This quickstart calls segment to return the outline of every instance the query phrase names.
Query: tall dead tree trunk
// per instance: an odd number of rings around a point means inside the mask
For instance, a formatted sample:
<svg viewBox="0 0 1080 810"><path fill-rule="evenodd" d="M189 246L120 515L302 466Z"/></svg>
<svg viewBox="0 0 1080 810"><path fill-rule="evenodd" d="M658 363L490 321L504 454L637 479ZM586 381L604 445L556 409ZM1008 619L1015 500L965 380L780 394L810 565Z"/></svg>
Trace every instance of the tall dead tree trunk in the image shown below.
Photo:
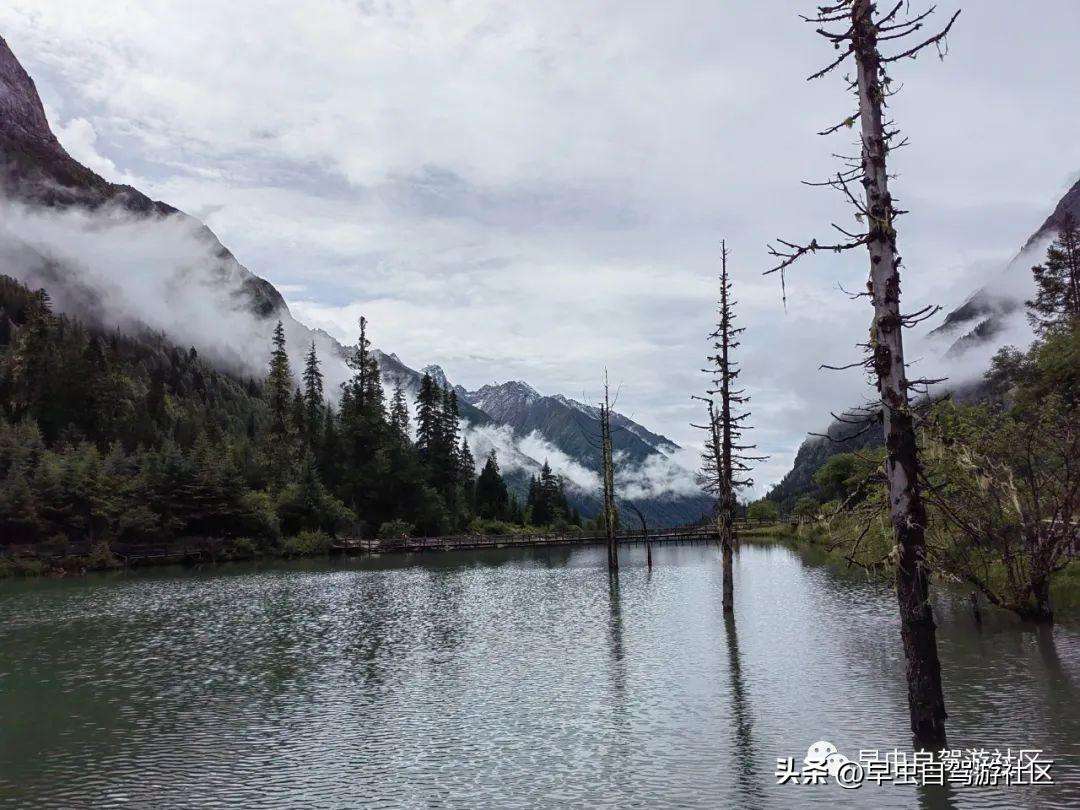
<svg viewBox="0 0 1080 810"><path fill-rule="evenodd" d="M601 471L603 490L605 532L607 541L609 571L618 571L618 552L616 535L618 520L615 498L613 458L613 450L610 419L611 407L607 372L605 370L604 387L604 399L600 411L601 435Z"/></svg>
<svg viewBox="0 0 1080 810"><path fill-rule="evenodd" d="M926 47L941 44L959 13L937 35L887 58L879 50L880 41L899 41L919 30L932 10L901 20L897 18L905 4L900 1L883 15L872 0L844 0L819 7L817 16L809 20L842 54L812 78L823 77L851 57L855 63L856 79L848 84L859 100L855 114L821 134L829 134L860 121L861 155L827 184L841 191L856 210L856 218L866 223L865 233L853 233L835 225L850 241L832 245L782 243L784 250L769 249L782 262L770 272L782 271L806 253L821 250L841 251L866 246L871 261L867 292L874 309L865 364L876 379L886 446L885 472L896 551L896 588L907 667L908 699L914 742L920 748L939 749L945 746L945 713L934 620L929 599L929 580L925 544L926 513L919 487L919 466L914 420L908 392L923 381L906 378L902 329L927 316L926 310L904 316L900 309L900 257L897 252L896 218L903 213L896 208L888 186L887 155L900 144L897 130L884 120L883 109L892 91L886 64L915 56ZM863 201L850 191L849 184L858 181L865 188ZM829 24L849 25L845 31L833 32L822 27Z"/></svg>
<svg viewBox="0 0 1080 810"><path fill-rule="evenodd" d="M718 332L720 347L719 363L724 371L720 378L720 459L722 491L720 500L721 522L720 540L722 551L723 581L723 609L725 613L733 613L733 524L735 505L732 442L732 397L731 382L738 372L730 373L730 353L734 330L731 324L731 308L729 304L729 285L727 271L727 257L726 242L722 242L721 250L722 264L720 300L720 328Z"/></svg>
<svg viewBox="0 0 1080 810"><path fill-rule="evenodd" d="M880 397L886 448L886 467L892 524L898 552L896 586L906 658L912 731L921 745L939 749L945 745L945 712L936 640L936 629L929 599L928 568L925 557L926 513L918 487L919 467L915 430L908 395L900 306L900 260L896 248L895 210L888 186L886 133L882 112L881 58L877 46L878 30L870 0L857 0L852 10L853 40L857 70L862 143L863 180L869 228L867 246L870 257L870 287L874 316L870 330L872 360Z"/></svg>
<svg viewBox="0 0 1080 810"><path fill-rule="evenodd" d="M732 614L734 609L733 581L734 520L736 501L736 490L752 484L752 479L744 475L749 472L748 461L761 460L765 457L745 455L754 445L738 444L743 432L750 427L744 423L751 414L740 410L749 400L743 389L735 389L734 384L740 373L737 363L732 358L732 353L740 345L736 337L745 330L735 327L734 301L730 296L732 286L728 275L726 242L721 242L720 298L718 302L718 321L716 330L710 334L714 353L708 357L711 367L704 371L711 375L712 384L705 397L693 397L706 402L709 416L708 424L700 427L709 431L704 456L704 477L707 488L717 496L716 520L722 556L723 609L726 614ZM715 399L719 396L719 412Z"/></svg>

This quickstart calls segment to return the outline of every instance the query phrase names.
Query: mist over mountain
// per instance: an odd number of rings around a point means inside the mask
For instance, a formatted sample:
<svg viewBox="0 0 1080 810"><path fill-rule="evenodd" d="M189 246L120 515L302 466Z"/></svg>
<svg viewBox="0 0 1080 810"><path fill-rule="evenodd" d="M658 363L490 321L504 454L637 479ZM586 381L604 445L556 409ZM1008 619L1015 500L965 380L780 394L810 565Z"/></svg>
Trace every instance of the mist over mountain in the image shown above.
<svg viewBox="0 0 1080 810"><path fill-rule="evenodd" d="M963 303L948 313L943 322L920 339L916 334L911 346L937 355L937 362L949 379L935 391L938 396L949 391L957 401L978 402L984 394L981 376L989 366L989 357L1002 345L1030 343L1031 331L1026 321L1024 301L1032 294L1032 267L1044 261L1047 246L1053 241L1064 218L1069 214L1080 219L1080 183L1079 179L1060 200L1041 226L1028 238L1016 256ZM861 426L833 419L821 436L809 436L799 447L791 470L767 493L769 499L790 508L798 497L815 491L812 476L831 456L883 445L883 437L880 428L861 432ZM841 415L842 419L857 419L851 412Z"/></svg>
<svg viewBox="0 0 1080 810"><path fill-rule="evenodd" d="M951 341L947 353L953 356L958 356L970 350L994 341L1008 330L1012 321L1023 317L1024 302L1031 290L1031 267L1042 262L1048 245L1053 239L1066 216L1080 217L1080 180L1078 180L1060 200L1041 226L1028 238L1018 253L1002 271L977 290L962 304L948 313L942 324L930 332L930 336Z"/></svg>
<svg viewBox="0 0 1080 810"><path fill-rule="evenodd" d="M149 329L182 346L191 346L222 369L242 376L263 377L275 323L283 322L292 367L301 368L303 352L314 342L322 359L328 393L350 376L343 346L322 330L313 330L297 320L275 286L243 266L204 223L163 202L152 199L131 186L111 183L71 157L51 129L34 82L0 37L0 270L33 287L45 287L58 310L73 314L101 328L133 333ZM490 449L496 449L513 487L521 493L546 460L569 483L568 495L587 515L596 512L596 453L589 439L597 432L595 408L560 396L541 396L525 383L504 383L469 392L458 387L460 414L479 464ZM620 490L657 525L694 521L710 510L712 502L694 484L695 459L678 459L679 445L616 413L613 421ZM447 388L451 384L439 366L429 366L418 373L392 353L377 352L384 383L389 389L400 382L414 400L423 372Z"/></svg>

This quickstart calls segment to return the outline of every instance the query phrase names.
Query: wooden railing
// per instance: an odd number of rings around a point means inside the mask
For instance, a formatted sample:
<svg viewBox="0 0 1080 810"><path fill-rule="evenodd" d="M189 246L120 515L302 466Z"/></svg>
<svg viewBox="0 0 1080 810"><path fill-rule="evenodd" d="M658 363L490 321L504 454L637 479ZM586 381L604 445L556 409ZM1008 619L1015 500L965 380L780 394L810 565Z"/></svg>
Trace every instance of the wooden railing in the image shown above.
<svg viewBox="0 0 1080 810"><path fill-rule="evenodd" d="M464 534L430 537L407 537L380 539L342 538L335 546L335 551L424 551L516 547L532 547L566 545L590 545L606 543L607 539L605 534L593 532L579 534L550 532L537 534L510 534L500 535ZM702 526L698 525L651 531L647 534L650 542L687 542L717 539L716 525ZM621 531L617 536L617 542L622 543L644 542L645 534L640 530ZM766 521L739 521L735 528L772 525Z"/></svg>

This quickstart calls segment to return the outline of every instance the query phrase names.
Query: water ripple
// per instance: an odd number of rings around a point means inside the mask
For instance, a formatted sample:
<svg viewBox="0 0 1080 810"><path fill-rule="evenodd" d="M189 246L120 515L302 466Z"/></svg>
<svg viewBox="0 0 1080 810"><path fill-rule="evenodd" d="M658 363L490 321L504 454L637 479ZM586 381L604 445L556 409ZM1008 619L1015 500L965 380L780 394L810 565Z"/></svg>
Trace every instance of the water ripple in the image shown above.
<svg viewBox="0 0 1080 810"><path fill-rule="evenodd" d="M907 746L906 691L894 598L888 590L776 545L747 545L736 556L736 624L723 621L716 549L698 545L654 549L655 569L647 572L640 549L627 549L617 584L607 577L602 549L513 550L340 562L298 562L266 568L231 566L202 571L160 570L74 581L0 583L0 807L276 808L415 807L776 807L840 805L874 807L1075 807L1080 799L1080 714L1074 690L1080 676L1080 634L1067 627L1042 636L992 612L977 631L961 600L944 594L937 603L953 747L1041 747L1057 759L1057 785L1026 792L994 787L939 794L896 787L855 791L775 785L776 756L801 757L811 742L826 737L844 751Z"/></svg>

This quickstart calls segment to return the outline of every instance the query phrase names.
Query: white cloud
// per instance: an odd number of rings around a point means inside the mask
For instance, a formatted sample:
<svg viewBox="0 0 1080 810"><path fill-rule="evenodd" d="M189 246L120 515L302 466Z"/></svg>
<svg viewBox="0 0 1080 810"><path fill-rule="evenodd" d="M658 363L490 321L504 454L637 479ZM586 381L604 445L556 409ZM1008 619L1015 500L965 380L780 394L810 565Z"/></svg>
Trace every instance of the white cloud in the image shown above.
<svg viewBox="0 0 1080 810"><path fill-rule="evenodd" d="M119 173L114 162L98 153L96 146L97 134L92 124L85 118L77 117L58 125L53 125L54 132L64 145L69 154L76 160L109 179L115 178Z"/></svg>
<svg viewBox="0 0 1080 810"><path fill-rule="evenodd" d="M94 0L15 0L0 7L0 29L36 79L68 148L110 176L110 164L146 191L204 217L247 266L281 285L299 317L350 340L360 311L371 317L377 343L417 367L435 361L466 386L519 377L550 393L595 394L603 367L623 386L621 411L688 446L699 440L688 424L700 416L686 395L701 388L719 238L728 239L745 333L742 357L761 449L774 457L757 475L763 485L783 474L805 432L824 427L828 411L855 403L868 391L860 375L817 372L818 364L850 359L870 320L866 302L849 302L833 285L859 288L866 273L864 256L821 257L788 275L789 312L781 309L777 279L759 275L769 265L763 245L775 237L820 234L848 217L839 201L797 182L831 172L830 152L845 149L844 138L818 139L812 133L847 112L841 79L808 84L802 79L831 54L797 18L802 0L757 3L497 2L493 0L404 1L395 3L175 0L106 5ZM901 221L905 307L959 303L1035 229L1080 161L1077 106L1062 104L1054 82L1080 20L1080 6L1070 0L1047 0L1020 40L1013 35L1010 3L988 0L964 11L944 64L930 58L898 66L906 87L892 109L913 143L896 155L896 193L912 214Z"/></svg>

